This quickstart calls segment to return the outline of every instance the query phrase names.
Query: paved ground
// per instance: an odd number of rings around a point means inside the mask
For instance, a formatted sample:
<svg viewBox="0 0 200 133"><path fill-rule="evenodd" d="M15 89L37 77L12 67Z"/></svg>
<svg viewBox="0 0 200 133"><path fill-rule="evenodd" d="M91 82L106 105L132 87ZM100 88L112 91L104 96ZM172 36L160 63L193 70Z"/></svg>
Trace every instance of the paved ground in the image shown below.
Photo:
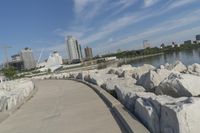
<svg viewBox="0 0 200 133"><path fill-rule="evenodd" d="M19 110L12 115L6 120L0 124L0 133L117 133L122 132L119 127L106 105L104 103L92 89L83 84L72 81L59 81L37 81L36 86L38 87L38 91L34 97L20 108Z"/></svg>

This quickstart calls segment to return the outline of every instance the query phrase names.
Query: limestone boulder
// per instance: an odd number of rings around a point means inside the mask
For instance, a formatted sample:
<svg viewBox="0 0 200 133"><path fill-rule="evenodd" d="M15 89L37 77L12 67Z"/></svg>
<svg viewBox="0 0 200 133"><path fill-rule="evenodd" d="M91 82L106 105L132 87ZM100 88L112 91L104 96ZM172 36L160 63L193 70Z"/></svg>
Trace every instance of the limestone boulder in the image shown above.
<svg viewBox="0 0 200 133"><path fill-rule="evenodd" d="M194 75L186 74L181 74L173 73L169 75L169 77L162 81L158 87L156 88L155 93L159 95L168 95L174 97L181 97L185 96L188 97L195 96L199 96L200 94L200 88L199 90L200 82L200 77Z"/></svg>
<svg viewBox="0 0 200 133"><path fill-rule="evenodd" d="M85 77L83 77L85 81L90 82L90 75L94 75L100 73L96 70L90 70L86 72L89 73L83 76Z"/></svg>
<svg viewBox="0 0 200 133"><path fill-rule="evenodd" d="M154 66L146 64L144 64L144 65L136 68L133 73L133 78L135 78L137 80L141 78L141 76L145 74L151 70L154 70L156 68Z"/></svg>
<svg viewBox="0 0 200 133"><path fill-rule="evenodd" d="M187 71L187 67L180 61L176 61L174 64L166 65L166 69L179 72L186 72Z"/></svg>
<svg viewBox="0 0 200 133"><path fill-rule="evenodd" d="M64 75L62 73L60 74L55 74L54 77L56 79L64 79Z"/></svg>
<svg viewBox="0 0 200 133"><path fill-rule="evenodd" d="M196 64L189 65L187 71L187 73L195 75L200 76L200 64L194 63Z"/></svg>
<svg viewBox="0 0 200 133"><path fill-rule="evenodd" d="M77 75L78 77L79 72L69 72L69 78L76 79Z"/></svg>
<svg viewBox="0 0 200 133"><path fill-rule="evenodd" d="M130 65L122 65L121 67L115 68L110 68L108 72L108 74L114 74L118 75L118 77L128 78L132 78L133 71L135 70L135 67L133 67Z"/></svg>
<svg viewBox="0 0 200 133"><path fill-rule="evenodd" d="M34 89L34 85L32 81L26 80L18 80L16 81L11 81L5 82L0 84L0 112L1 112L12 109L14 107L21 102L27 97L31 94Z"/></svg>
<svg viewBox="0 0 200 133"><path fill-rule="evenodd" d="M118 70L118 68L116 67L111 67L113 68L109 68L108 73L109 74L116 74Z"/></svg>
<svg viewBox="0 0 200 133"><path fill-rule="evenodd" d="M144 92L144 88L140 86L135 85L134 88L125 88L118 86L116 86L115 91L117 95L118 100L132 112L133 112L136 100L138 99L136 98L143 97L154 97L155 95L156 94Z"/></svg>
<svg viewBox="0 0 200 133"><path fill-rule="evenodd" d="M138 98L135 103L135 113L138 117L149 130L154 133L196 133L199 129L200 116L199 113L195 112L195 107L196 109L200 107L200 99L198 98L189 98L185 97L179 98L175 98L164 96L156 96L158 97L142 98Z"/></svg>
<svg viewBox="0 0 200 133"><path fill-rule="evenodd" d="M158 69L156 70L151 70L145 74L140 77L137 82L137 84L143 86L147 91L154 92L155 88L156 87L166 78L173 72L166 69Z"/></svg>
<svg viewBox="0 0 200 133"><path fill-rule="evenodd" d="M129 88L133 88L135 86L136 80L132 78L116 78L112 79L108 79L105 83L106 84L102 85L103 88L108 91L111 91L115 90L115 86L123 86Z"/></svg>
<svg viewBox="0 0 200 133"><path fill-rule="evenodd" d="M65 79L69 78L69 73L63 73L63 78Z"/></svg>
<svg viewBox="0 0 200 133"><path fill-rule="evenodd" d="M111 80L117 78L118 78L118 76L114 74L110 74L98 73L89 73L89 74L85 80L96 85L101 86L105 84L107 80Z"/></svg>
<svg viewBox="0 0 200 133"><path fill-rule="evenodd" d="M84 77L86 77L90 74L89 73L88 71L81 71L83 72L79 72L76 78L77 79L84 80Z"/></svg>
<svg viewBox="0 0 200 133"><path fill-rule="evenodd" d="M134 111L135 114L148 129L153 133L160 133L160 126L159 124L160 120L158 112L156 112L156 110L153 106L150 100L149 100L145 98L137 98L135 102Z"/></svg>

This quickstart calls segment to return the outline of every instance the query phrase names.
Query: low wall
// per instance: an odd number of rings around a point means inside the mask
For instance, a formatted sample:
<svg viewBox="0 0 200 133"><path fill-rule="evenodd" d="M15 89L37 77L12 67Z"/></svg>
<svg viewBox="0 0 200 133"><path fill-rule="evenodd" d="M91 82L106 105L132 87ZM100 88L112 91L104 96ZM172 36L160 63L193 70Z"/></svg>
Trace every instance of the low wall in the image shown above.
<svg viewBox="0 0 200 133"><path fill-rule="evenodd" d="M5 120L16 111L24 104L32 98L36 93L38 89L35 85L34 88L30 95L24 99L14 107L10 110L4 112L0 112L0 123L4 121Z"/></svg>
<svg viewBox="0 0 200 133"><path fill-rule="evenodd" d="M85 84L90 87L98 94L111 110L120 122L122 127L126 132L127 133L150 133L136 118L136 117L127 110L120 102L107 92L100 87L84 81L83 80L69 79L72 80L77 81Z"/></svg>

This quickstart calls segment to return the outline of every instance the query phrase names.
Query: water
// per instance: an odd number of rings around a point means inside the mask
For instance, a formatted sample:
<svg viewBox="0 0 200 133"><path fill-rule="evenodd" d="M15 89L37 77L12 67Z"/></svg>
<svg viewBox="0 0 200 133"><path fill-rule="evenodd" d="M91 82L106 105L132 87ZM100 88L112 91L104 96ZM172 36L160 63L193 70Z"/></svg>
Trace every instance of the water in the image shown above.
<svg viewBox="0 0 200 133"><path fill-rule="evenodd" d="M179 52L174 52L166 54L158 55L150 57L142 58L144 59L139 59L135 60L130 63L131 64L134 66L140 66L144 64L150 64L156 67L159 67L160 65L168 63L171 64L175 63L178 60L180 60L183 64L188 65L190 65L194 63L200 63L200 47L199 49L191 50L187 50Z"/></svg>

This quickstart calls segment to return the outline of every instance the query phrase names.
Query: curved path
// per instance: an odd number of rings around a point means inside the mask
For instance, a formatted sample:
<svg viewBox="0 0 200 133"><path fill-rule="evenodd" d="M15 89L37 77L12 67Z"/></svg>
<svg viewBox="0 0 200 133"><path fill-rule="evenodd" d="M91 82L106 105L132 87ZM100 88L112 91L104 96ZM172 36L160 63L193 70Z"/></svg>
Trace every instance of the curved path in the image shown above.
<svg viewBox="0 0 200 133"><path fill-rule="evenodd" d="M109 109L106 105L92 89L85 85L74 81L54 80L48 80L44 81L35 81L38 91L35 96L12 115L7 119L0 124L0 133L118 133L122 132L113 116Z"/></svg>

